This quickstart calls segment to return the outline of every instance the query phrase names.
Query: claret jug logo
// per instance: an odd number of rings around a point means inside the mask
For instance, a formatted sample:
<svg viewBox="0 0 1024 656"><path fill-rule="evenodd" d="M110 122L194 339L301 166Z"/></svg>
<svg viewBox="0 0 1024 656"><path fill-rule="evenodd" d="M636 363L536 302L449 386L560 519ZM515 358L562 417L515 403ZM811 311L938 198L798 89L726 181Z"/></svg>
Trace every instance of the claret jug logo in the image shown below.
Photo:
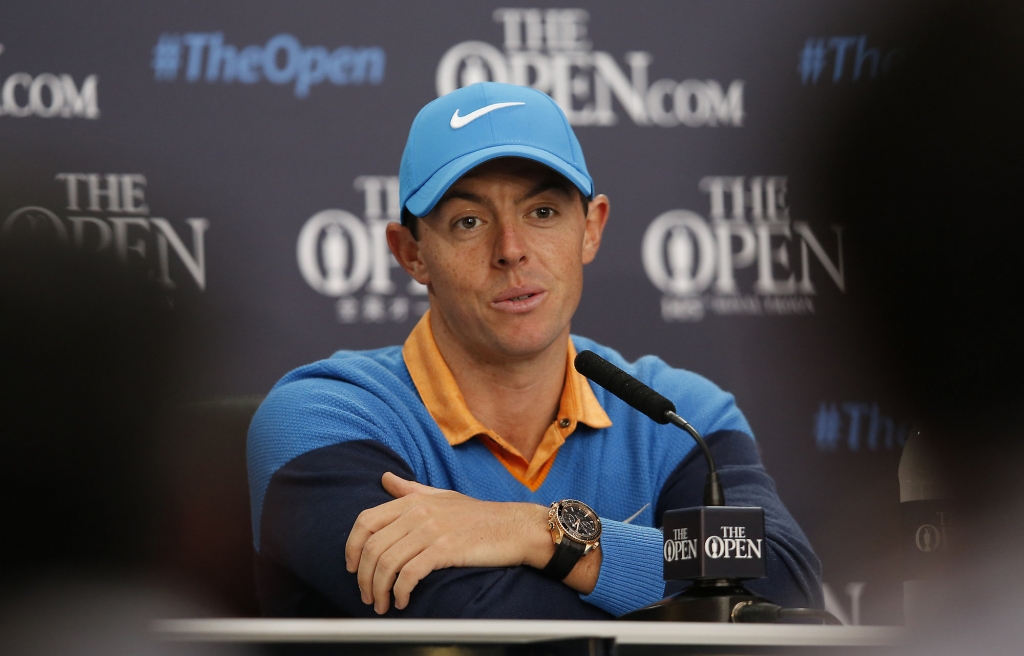
<svg viewBox="0 0 1024 656"><path fill-rule="evenodd" d="M699 189L709 197L709 219L687 209L670 210L655 218L646 230L642 243L642 262L649 281L663 293L662 316L665 321L700 321L709 312L720 315L794 315L815 313L814 299L824 279L845 294L845 275L841 226L831 226L831 239L823 242L805 221L790 219L786 176L709 176L700 180ZM740 285L748 285L751 293L745 293Z"/></svg>
<svg viewBox="0 0 1024 656"><path fill-rule="evenodd" d="M400 220L398 176L358 176L354 182L355 189L364 194L364 210L362 220L345 210L329 209L318 212L307 220L300 231L297 244L297 257L299 272L310 287L321 294L336 298L337 319L342 323L401 323L422 316L430 306L426 298L426 287L410 279L404 288L392 279L392 269L399 267L387 244L385 230L388 222Z"/></svg>
<svg viewBox="0 0 1024 656"><path fill-rule="evenodd" d="M608 126L616 124L621 110L637 125L671 127L683 125L689 127L742 126L744 82L736 79L725 85L716 80L687 79L681 82L666 78L649 83L649 67L655 57L648 51L631 51L624 55L625 67L610 53L593 49L588 37L589 13L582 9L546 9L502 8L494 11L493 20L502 26L504 51L484 41L465 41L450 48L440 60L436 73L436 91L439 96L480 81L507 82L532 87L550 95L561 107L573 126Z"/></svg>
<svg viewBox="0 0 1024 656"><path fill-rule="evenodd" d="M759 559L763 558L763 538L752 539L746 536L746 526L721 526L722 536L712 535L707 537L704 544L704 552L709 558L716 559Z"/></svg>
<svg viewBox="0 0 1024 656"><path fill-rule="evenodd" d="M698 545L700 539L689 537L689 528L681 528L673 529L672 537L664 540L663 555L665 561L670 562L678 560L691 560L699 556Z"/></svg>
<svg viewBox="0 0 1024 656"><path fill-rule="evenodd" d="M0 226L0 239L36 238L44 236L74 248L99 253L111 253L126 266L147 266L165 289L172 290L188 280L203 292L206 286L205 234L210 224L206 218L187 218L184 223L190 233L191 248L168 219L149 216L151 212L145 198L146 176L136 173L80 173L64 172L56 174L55 179L64 189L66 201L63 216L42 206L25 206L10 212Z"/></svg>
<svg viewBox="0 0 1024 656"><path fill-rule="evenodd" d="M88 75L79 83L69 74L15 72L6 76L0 75L3 80L0 90L0 116L21 117L35 116L45 118L75 118L98 119L100 115L98 104L98 75ZM0 43L0 56L5 48ZM0 66L4 60L0 58Z"/></svg>

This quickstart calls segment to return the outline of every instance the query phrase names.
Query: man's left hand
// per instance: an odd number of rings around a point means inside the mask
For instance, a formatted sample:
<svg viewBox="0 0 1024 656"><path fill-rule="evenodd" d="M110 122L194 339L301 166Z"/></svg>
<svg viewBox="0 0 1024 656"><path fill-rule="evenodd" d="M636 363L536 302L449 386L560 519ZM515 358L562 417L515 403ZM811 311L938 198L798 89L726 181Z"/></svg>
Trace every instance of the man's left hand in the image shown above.
<svg viewBox="0 0 1024 656"><path fill-rule="evenodd" d="M547 508L536 504L481 501L453 491L441 490L403 479L389 472L382 477L383 488L396 499L360 513L347 540L345 554L347 571L356 573L362 601L373 605L376 612L382 615L388 608L393 587L396 609L403 609L408 605L411 592L419 582L432 571L452 567L505 567L527 565L542 568L555 551L547 525Z"/></svg>

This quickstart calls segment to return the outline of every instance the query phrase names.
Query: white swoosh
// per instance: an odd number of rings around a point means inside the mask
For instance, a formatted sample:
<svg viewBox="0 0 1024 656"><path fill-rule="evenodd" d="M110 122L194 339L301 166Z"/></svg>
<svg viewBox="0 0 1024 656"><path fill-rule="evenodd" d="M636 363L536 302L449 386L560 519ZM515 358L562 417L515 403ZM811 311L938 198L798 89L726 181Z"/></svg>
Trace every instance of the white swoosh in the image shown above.
<svg viewBox="0 0 1024 656"><path fill-rule="evenodd" d="M651 504L647 503L639 510L628 518L621 522L625 524L630 524L634 520Z"/></svg>
<svg viewBox="0 0 1024 656"><path fill-rule="evenodd" d="M524 102L506 102L489 105L474 111L464 116L459 116L459 110L457 109L451 118L450 125L452 129L458 129L468 124L486 114L495 110L511 106L524 105Z"/></svg>

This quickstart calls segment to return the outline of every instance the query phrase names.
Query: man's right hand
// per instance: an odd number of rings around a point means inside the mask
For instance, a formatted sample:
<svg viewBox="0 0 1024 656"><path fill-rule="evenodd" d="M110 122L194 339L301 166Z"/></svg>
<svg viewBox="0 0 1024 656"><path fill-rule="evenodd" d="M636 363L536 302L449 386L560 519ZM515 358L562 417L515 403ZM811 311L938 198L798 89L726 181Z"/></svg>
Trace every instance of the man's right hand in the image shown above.
<svg viewBox="0 0 1024 656"><path fill-rule="evenodd" d="M345 544L345 568L356 574L362 604L372 604L379 615L387 612L393 587L395 609L407 608L414 587L430 572L449 567L512 567L526 565L540 569L547 565L555 551L548 525L548 509L542 506L512 502L484 501L450 490L445 490L402 479L389 472L381 479L385 490L396 499L359 513ZM593 591L602 564L599 550L580 561L564 580L565 584L586 595Z"/></svg>
<svg viewBox="0 0 1024 656"><path fill-rule="evenodd" d="M547 526L547 508L535 504L481 501L453 491L441 490L403 479L389 472L381 477L384 489L396 499L360 513L347 540L345 554L347 571L356 573L362 601L373 606L380 615L388 610L393 587L396 608L401 609L408 605L411 592L419 582L432 571L452 567L507 567L525 565L542 568L553 554L554 548ZM597 582L595 570L590 588Z"/></svg>

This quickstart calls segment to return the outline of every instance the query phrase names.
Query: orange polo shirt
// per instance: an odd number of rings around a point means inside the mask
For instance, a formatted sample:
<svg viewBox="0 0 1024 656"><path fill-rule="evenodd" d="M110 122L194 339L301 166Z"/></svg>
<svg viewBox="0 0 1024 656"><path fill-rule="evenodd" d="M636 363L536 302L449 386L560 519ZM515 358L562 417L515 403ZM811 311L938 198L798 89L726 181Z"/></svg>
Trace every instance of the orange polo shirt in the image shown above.
<svg viewBox="0 0 1024 656"><path fill-rule="evenodd" d="M449 443L454 447L475 437L480 439L513 476L532 491L536 491L542 484L552 465L559 449L580 423L595 428L606 428L613 424L595 396L586 378L577 372L572 364L577 353L570 338L568 342L565 379L557 415L546 431L532 459L527 461L518 450L475 418L469 409L452 373L436 345L430 324L428 311L412 330L403 347L403 358L423 402Z"/></svg>

